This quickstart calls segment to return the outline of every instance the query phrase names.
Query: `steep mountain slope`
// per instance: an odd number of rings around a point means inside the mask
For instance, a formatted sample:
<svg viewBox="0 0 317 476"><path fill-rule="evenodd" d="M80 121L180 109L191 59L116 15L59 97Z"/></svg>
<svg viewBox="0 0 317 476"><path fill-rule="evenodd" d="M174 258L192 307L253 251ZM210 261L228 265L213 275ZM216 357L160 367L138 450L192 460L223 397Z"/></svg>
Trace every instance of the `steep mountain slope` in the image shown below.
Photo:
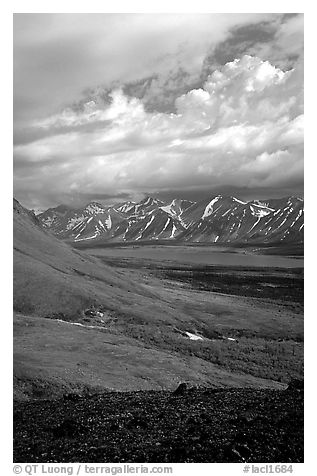
<svg viewBox="0 0 317 476"><path fill-rule="evenodd" d="M158 200L149 197L136 204L130 202L114 207L104 207L98 203L92 202L82 209L73 210L63 208L62 214L59 207L48 210L37 216L45 228L50 230L58 237L75 241L90 240L101 237L103 240L112 241L133 241L155 239L166 239L173 238L185 230L178 218L177 214L173 208L165 210L164 203ZM174 203L175 210L183 210L181 204Z"/></svg>
<svg viewBox="0 0 317 476"><path fill-rule="evenodd" d="M173 199L171 203L162 207L161 208L165 211L173 216L175 216L179 217L186 210L195 203L195 202L187 200L175 199Z"/></svg>
<svg viewBox="0 0 317 476"><path fill-rule="evenodd" d="M48 210L37 217L45 227L59 237L73 241L94 240L126 242L131 241L168 240L191 242L248 243L276 243L280 242L295 243L303 242L304 225L303 216L303 199L293 197L261 201L257 200L246 202L234 197L218 195L195 203L185 200L174 200L170 203L166 203L151 197L147 197L138 203L127 202L108 208L94 202L79 210L72 210L64 206Z"/></svg>
<svg viewBox="0 0 317 476"><path fill-rule="evenodd" d="M69 238L78 241L85 239L92 239L102 235L108 237L112 237L112 231L116 225L124 220L124 216L112 208L106 208L96 202L92 202L82 209L73 209L63 206L64 205L55 208L51 208L39 215L39 218L45 228L49 229L56 235L62 238Z"/></svg>
<svg viewBox="0 0 317 476"><path fill-rule="evenodd" d="M218 196L209 201L200 202L187 209L181 217L186 225L186 230L179 238L180 240L200 242L213 242L272 243L282 241L295 241L299 242L303 241L303 201L293 197L265 203L259 201L245 202L233 197L226 197Z"/></svg>
<svg viewBox="0 0 317 476"><path fill-rule="evenodd" d="M164 205L164 202L155 198L150 197L146 197L138 203L128 202L122 205L117 208L118 211L121 211L127 215L125 216L140 216L148 214L159 208L159 207Z"/></svg>

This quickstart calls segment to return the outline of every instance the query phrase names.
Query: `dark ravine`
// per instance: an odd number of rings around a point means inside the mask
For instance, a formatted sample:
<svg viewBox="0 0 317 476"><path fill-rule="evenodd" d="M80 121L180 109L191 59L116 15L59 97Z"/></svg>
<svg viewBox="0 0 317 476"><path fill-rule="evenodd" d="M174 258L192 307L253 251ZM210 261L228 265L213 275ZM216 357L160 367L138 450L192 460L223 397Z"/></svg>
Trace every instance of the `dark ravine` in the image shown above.
<svg viewBox="0 0 317 476"><path fill-rule="evenodd" d="M52 401L16 402L14 409L14 463L30 462L74 462L113 463L138 462L142 463L215 462L249 462L288 463L303 462L303 390L295 384L291 389L283 390L228 389L220 390L204 388L194 388L176 393L164 391L109 393L83 396L65 395L64 399Z"/></svg>
<svg viewBox="0 0 317 476"><path fill-rule="evenodd" d="M229 244L238 243L260 243L264 244L273 243L302 243L304 234L303 199L295 197L288 197L263 201L255 200L247 202L234 197L218 195L196 202L174 199L170 204L152 197L147 197L138 203L128 202L117 205L106 207L99 203L93 202L80 209L72 209L64 205L49 209L37 216L43 226L60 238L65 239L78 243L103 243L160 241L161 240L186 243L225 243Z"/></svg>

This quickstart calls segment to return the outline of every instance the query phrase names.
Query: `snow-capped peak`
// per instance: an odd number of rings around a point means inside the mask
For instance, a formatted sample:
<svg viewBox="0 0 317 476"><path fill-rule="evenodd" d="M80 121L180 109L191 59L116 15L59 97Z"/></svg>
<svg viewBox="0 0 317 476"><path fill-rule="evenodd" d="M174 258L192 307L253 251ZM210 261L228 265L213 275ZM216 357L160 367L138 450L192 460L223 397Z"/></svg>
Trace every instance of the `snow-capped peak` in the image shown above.
<svg viewBox="0 0 317 476"><path fill-rule="evenodd" d="M129 211L135 206L135 202L131 201L128 201L126 202L117 208L115 209L118 211L123 213L127 213Z"/></svg>
<svg viewBox="0 0 317 476"><path fill-rule="evenodd" d="M103 213L105 212L105 208L101 205L95 202L92 202L85 207L84 211L90 214L94 214Z"/></svg>

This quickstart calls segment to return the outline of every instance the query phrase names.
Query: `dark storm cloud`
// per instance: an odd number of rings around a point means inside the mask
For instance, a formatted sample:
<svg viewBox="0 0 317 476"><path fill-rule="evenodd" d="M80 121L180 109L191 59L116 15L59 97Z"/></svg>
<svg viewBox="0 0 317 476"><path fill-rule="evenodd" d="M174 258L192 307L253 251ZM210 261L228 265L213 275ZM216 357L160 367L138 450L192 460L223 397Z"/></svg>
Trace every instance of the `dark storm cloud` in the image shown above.
<svg viewBox="0 0 317 476"><path fill-rule="evenodd" d="M290 54L280 42L286 39L289 33L288 26L292 29L292 24L302 24L303 16L299 14L284 14L286 15L276 16L274 20L235 27L230 31L228 38L216 45L212 47L210 53L206 56L202 70L202 78L205 78L219 67L229 62L246 54L259 56L264 59L268 60L273 64L283 69L288 69L292 68L298 59L303 53L303 33L301 28L295 30L296 39L295 46L296 51ZM294 44L289 45L293 50Z"/></svg>
<svg viewBox="0 0 317 476"><path fill-rule="evenodd" d="M204 62L202 73L203 77L206 77L219 67L244 55L249 53L251 48L258 46L263 43L271 42L274 38L277 28L272 22L263 22L261 23L248 25L232 29L228 38L224 41L215 46L210 55L207 56Z"/></svg>

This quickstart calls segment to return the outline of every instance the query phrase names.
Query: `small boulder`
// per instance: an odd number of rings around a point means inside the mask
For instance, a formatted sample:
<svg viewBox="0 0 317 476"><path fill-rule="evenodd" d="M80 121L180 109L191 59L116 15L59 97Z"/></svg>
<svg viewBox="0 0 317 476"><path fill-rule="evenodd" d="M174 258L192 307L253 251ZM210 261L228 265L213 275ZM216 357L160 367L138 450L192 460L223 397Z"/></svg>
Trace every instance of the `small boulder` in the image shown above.
<svg viewBox="0 0 317 476"><path fill-rule="evenodd" d="M63 399L67 401L71 401L74 402L80 400L81 396L77 393L67 393L63 395Z"/></svg>
<svg viewBox="0 0 317 476"><path fill-rule="evenodd" d="M173 395L182 395L186 392L187 388L187 387L186 383L180 383L176 390L173 393Z"/></svg>
<svg viewBox="0 0 317 476"><path fill-rule="evenodd" d="M304 391L304 380L302 379L291 379L288 385L287 390L293 390Z"/></svg>

